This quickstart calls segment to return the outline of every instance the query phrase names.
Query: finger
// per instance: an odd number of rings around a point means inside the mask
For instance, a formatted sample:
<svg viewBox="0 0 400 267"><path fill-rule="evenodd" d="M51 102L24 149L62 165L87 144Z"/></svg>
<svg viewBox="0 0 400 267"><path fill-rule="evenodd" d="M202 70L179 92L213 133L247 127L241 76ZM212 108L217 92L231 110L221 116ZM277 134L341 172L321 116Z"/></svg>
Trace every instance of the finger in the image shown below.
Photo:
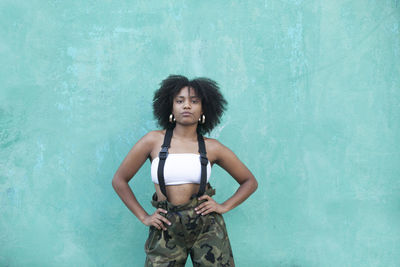
<svg viewBox="0 0 400 267"><path fill-rule="evenodd" d="M161 220L161 224L164 226L162 227L166 229L164 224L162 223L164 222L169 225L171 225L171 222L167 219L161 215L157 214L159 215L156 215L156 217L160 222Z"/></svg>
<svg viewBox="0 0 400 267"><path fill-rule="evenodd" d="M215 206L211 206L209 207L207 208L209 209L205 209L201 214L202 215L206 215L210 213L215 211L216 210Z"/></svg>
<svg viewBox="0 0 400 267"><path fill-rule="evenodd" d="M162 228L164 231L167 230L167 229L164 223L163 222L162 220L160 223L162 227Z"/></svg>
<svg viewBox="0 0 400 267"><path fill-rule="evenodd" d="M167 210L160 208L158 208L157 211L160 212L167 213Z"/></svg>
<svg viewBox="0 0 400 267"><path fill-rule="evenodd" d="M154 222L151 224L159 230L161 229L161 226L158 224L160 223Z"/></svg>
<svg viewBox="0 0 400 267"><path fill-rule="evenodd" d="M204 210L205 204L203 204L199 205L199 206L195 208L196 213L199 213L203 208Z"/></svg>
<svg viewBox="0 0 400 267"><path fill-rule="evenodd" d="M167 219L166 218L161 216L160 220L161 220L166 223L166 224L171 225L171 222Z"/></svg>
<svg viewBox="0 0 400 267"><path fill-rule="evenodd" d="M154 215L153 213L153 216L151 220L151 224L157 228L159 231L162 227L162 223L161 221L157 216L157 215L162 217L162 216L155 213Z"/></svg>
<svg viewBox="0 0 400 267"><path fill-rule="evenodd" d="M205 207L201 210L200 210L198 214L203 215L208 209L209 208Z"/></svg>
<svg viewBox="0 0 400 267"><path fill-rule="evenodd" d="M200 214L203 215L203 216L208 214L214 211L211 207L210 209L208 209L205 211Z"/></svg>
<svg viewBox="0 0 400 267"><path fill-rule="evenodd" d="M208 195L204 195L200 197L199 196L198 200L208 199L211 197Z"/></svg>
<svg viewBox="0 0 400 267"><path fill-rule="evenodd" d="M210 204L208 205L206 205L202 207L202 208L197 211L198 215L200 213L204 213L203 212L213 206Z"/></svg>
<svg viewBox="0 0 400 267"><path fill-rule="evenodd" d="M195 208L195 210L198 210L208 205L215 203L215 202L211 197L211 199L202 203Z"/></svg>
<svg viewBox="0 0 400 267"><path fill-rule="evenodd" d="M203 208L207 203L208 202L203 202L202 204L198 205L195 209L195 210L199 210Z"/></svg>
<svg viewBox="0 0 400 267"><path fill-rule="evenodd" d="M160 219L159 221L158 219L157 224L159 227L159 229L166 230L166 228L162 221Z"/></svg>

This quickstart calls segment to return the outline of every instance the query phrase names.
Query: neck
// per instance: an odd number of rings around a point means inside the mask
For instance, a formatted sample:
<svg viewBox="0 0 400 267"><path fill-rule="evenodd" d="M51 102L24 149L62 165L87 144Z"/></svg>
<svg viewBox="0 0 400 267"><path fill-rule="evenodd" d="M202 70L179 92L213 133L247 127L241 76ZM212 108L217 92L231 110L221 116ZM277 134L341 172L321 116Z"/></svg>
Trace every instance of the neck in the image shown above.
<svg viewBox="0 0 400 267"><path fill-rule="evenodd" d="M197 133L196 128L197 130L197 124L190 125L186 125L176 124L176 125L173 131L173 136L175 136L181 139L192 140L197 140Z"/></svg>

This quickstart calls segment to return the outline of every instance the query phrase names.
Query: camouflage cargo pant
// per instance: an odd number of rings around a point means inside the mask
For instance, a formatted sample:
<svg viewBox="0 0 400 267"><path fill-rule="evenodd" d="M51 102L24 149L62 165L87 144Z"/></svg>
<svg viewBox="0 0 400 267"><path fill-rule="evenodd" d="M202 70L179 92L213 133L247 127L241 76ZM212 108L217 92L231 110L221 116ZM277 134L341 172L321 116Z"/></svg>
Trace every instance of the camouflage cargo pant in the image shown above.
<svg viewBox="0 0 400 267"><path fill-rule="evenodd" d="M221 214L214 212L204 215L196 214L194 208L206 200L199 201L196 197L192 197L187 203L180 205L174 205L166 200L162 201L157 201L157 195L154 193L152 203L155 208L162 208L168 210L167 214L160 213L164 216L171 222L171 226L166 224L167 230L159 230L153 226L149 226L149 235L145 245L146 259L145 266L155 266L184 267L189 253L194 266L235 266L230 243L227 232L224 220ZM210 185L205 194L211 196L215 194L215 190Z"/></svg>

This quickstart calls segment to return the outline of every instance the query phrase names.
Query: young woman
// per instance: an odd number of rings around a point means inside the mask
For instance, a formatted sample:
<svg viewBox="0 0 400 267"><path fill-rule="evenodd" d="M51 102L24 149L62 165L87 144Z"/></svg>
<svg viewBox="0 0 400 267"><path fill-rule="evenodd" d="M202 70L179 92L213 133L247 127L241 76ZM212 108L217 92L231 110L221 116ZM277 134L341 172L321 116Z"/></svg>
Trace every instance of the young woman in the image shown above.
<svg viewBox="0 0 400 267"><path fill-rule="evenodd" d="M222 214L236 207L246 199L257 189L258 183L250 171L231 150L215 139L203 137L203 134L208 133L219 123L227 103L222 95L216 82L207 78L197 78L189 81L186 77L179 75L171 75L161 82L161 87L154 93L153 106L154 115L163 130L150 131L134 145L116 172L112 181L113 188L125 204L144 225L149 226L149 235L145 245L146 259L145 266L184 266L189 253L194 266L235 266L230 243ZM151 162L151 175L156 189L151 202L156 209L151 215L146 212L136 199L128 183L148 158ZM215 163L227 171L240 185L237 191L223 203L218 203L211 197L216 193L209 183L211 168Z"/></svg>

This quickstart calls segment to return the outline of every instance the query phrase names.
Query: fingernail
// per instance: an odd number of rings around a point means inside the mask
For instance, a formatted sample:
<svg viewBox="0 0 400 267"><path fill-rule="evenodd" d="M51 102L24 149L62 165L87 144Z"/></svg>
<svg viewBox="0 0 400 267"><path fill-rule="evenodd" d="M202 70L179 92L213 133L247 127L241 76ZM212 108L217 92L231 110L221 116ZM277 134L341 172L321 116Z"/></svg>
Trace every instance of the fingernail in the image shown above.
<svg viewBox="0 0 400 267"><path fill-rule="evenodd" d="M168 224L171 225L171 223Z"/></svg>

